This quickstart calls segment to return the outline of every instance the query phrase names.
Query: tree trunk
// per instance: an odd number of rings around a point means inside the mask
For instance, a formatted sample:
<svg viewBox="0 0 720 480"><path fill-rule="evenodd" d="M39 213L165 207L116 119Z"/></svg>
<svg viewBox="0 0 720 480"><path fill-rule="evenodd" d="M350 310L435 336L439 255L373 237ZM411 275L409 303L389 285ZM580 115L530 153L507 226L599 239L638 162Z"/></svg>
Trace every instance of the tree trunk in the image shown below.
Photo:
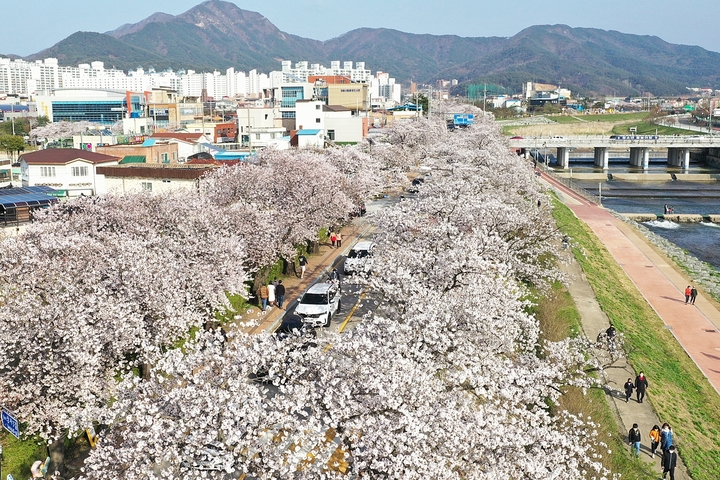
<svg viewBox="0 0 720 480"><path fill-rule="evenodd" d="M320 252L320 246L318 241L308 241L307 243L307 247L308 253L313 254L319 254Z"/></svg>
<svg viewBox="0 0 720 480"><path fill-rule="evenodd" d="M52 475L56 471L58 471L60 477L64 477L65 473L65 466L64 462L65 458L65 440L67 432L64 432L62 436L50 444L48 448L50 459L50 465L47 472Z"/></svg>
<svg viewBox="0 0 720 480"><path fill-rule="evenodd" d="M149 364L145 363L141 363L139 366L141 377L144 380L150 380L150 368Z"/></svg>
<svg viewBox="0 0 720 480"><path fill-rule="evenodd" d="M283 265L283 275L288 276L297 276L297 273L295 269L295 265L294 262L290 262L284 258L282 259Z"/></svg>

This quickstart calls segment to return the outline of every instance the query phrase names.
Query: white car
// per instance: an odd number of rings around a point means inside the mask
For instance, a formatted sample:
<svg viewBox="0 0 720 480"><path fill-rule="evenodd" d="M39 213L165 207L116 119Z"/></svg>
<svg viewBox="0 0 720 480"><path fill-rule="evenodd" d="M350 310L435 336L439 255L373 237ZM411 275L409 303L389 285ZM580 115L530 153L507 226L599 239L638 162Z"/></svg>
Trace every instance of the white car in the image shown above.
<svg viewBox="0 0 720 480"><path fill-rule="evenodd" d="M346 275L361 272L366 272L372 264L372 256L375 244L371 241L360 241L354 245L348 253L347 257L344 263L344 272Z"/></svg>
<svg viewBox="0 0 720 480"><path fill-rule="evenodd" d="M298 300L298 304L293 312L302 318L303 323L312 326L324 326L328 327L334 314L339 310L341 295L339 285L328 283L318 283L311 286Z"/></svg>

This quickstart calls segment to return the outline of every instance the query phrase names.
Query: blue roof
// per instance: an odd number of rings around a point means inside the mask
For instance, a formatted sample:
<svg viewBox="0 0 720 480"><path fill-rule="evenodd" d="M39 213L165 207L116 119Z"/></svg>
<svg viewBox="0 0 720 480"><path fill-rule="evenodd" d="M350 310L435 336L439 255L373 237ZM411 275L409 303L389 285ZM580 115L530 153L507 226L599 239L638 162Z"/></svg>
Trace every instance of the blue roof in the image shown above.
<svg viewBox="0 0 720 480"><path fill-rule="evenodd" d="M24 206L44 206L58 201L56 197L51 196L51 192L56 192L53 188L45 186L32 186L34 187L10 188L4 188L0 189L0 205L6 209Z"/></svg>
<svg viewBox="0 0 720 480"><path fill-rule="evenodd" d="M145 139L141 146L144 147L151 147L155 145L156 141L155 139Z"/></svg>
<svg viewBox="0 0 720 480"><path fill-rule="evenodd" d="M318 129L302 129L304 130L299 130L297 133L297 135L316 135L322 131Z"/></svg>
<svg viewBox="0 0 720 480"><path fill-rule="evenodd" d="M243 159L251 154L248 152L238 152L224 151L214 155L215 160L222 160Z"/></svg>

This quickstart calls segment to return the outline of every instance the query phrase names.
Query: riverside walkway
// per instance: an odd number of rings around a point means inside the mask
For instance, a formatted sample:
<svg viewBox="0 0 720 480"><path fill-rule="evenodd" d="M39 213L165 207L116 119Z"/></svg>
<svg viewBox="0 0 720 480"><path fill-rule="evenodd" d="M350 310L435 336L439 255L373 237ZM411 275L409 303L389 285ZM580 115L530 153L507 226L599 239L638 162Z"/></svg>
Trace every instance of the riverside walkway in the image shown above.
<svg viewBox="0 0 720 480"><path fill-rule="evenodd" d="M587 224L604 245L672 333L684 349L708 379L715 390L720 394L720 311L702 295L698 296L695 305L685 305L684 291L689 282L651 247L644 238L627 224L615 217L606 210L586 200L559 182L548 176L543 176L544 180L552 186L578 218Z"/></svg>

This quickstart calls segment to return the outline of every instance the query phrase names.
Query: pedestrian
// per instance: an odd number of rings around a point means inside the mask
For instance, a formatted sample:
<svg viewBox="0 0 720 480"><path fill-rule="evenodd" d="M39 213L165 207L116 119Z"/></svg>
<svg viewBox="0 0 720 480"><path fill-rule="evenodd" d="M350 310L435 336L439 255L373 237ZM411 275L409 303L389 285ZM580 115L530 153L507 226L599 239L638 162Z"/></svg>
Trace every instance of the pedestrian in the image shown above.
<svg viewBox="0 0 720 480"><path fill-rule="evenodd" d="M276 288L274 283L270 283L268 286L268 305L271 306L275 306L276 296L275 290Z"/></svg>
<svg viewBox="0 0 720 480"><path fill-rule="evenodd" d="M338 272L337 268L334 268L330 274L329 277L331 283L335 283L339 282L340 278L339 272Z"/></svg>
<svg viewBox="0 0 720 480"><path fill-rule="evenodd" d="M562 238L562 242L563 250L567 250L567 249L569 245L569 237L566 235L565 234Z"/></svg>
<svg viewBox="0 0 720 480"><path fill-rule="evenodd" d="M331 245L334 249L336 246L336 240L337 238L335 233L331 231L330 236Z"/></svg>
<svg viewBox="0 0 720 480"><path fill-rule="evenodd" d="M631 447L632 451L636 457L639 457L640 450L641 444L641 433L638 427L638 423L634 423L632 427L629 431L628 439Z"/></svg>
<svg viewBox="0 0 720 480"><path fill-rule="evenodd" d="M282 283L282 280L278 280L277 286L275 288L275 292L277 304L279 308L283 309L284 298L285 294L285 287Z"/></svg>
<svg viewBox="0 0 720 480"><path fill-rule="evenodd" d="M669 448L673 443L673 433L671 428L668 423L664 423L661 430L661 440L660 447L662 451L664 457L664 454Z"/></svg>
<svg viewBox="0 0 720 480"><path fill-rule="evenodd" d="M630 396L631 397L635 387L635 385L630 377L628 380L624 385L624 387L626 398L626 403L630 402L629 401Z"/></svg>
<svg viewBox="0 0 720 480"><path fill-rule="evenodd" d="M654 425L652 429L649 433L649 437L651 442L651 458L654 458L657 449L660 443L661 437L661 431L659 425Z"/></svg>
<svg viewBox="0 0 720 480"><path fill-rule="evenodd" d="M690 299L690 303L694 305L697 295L697 290L695 286L692 286L691 290Z"/></svg>
<svg viewBox="0 0 720 480"><path fill-rule="evenodd" d="M669 472L670 476L669 475L670 480L675 480L674 473L675 468L677 464L677 455L674 445L670 445L667 451L664 452L662 457L663 479L665 479L668 472Z"/></svg>
<svg viewBox="0 0 720 480"><path fill-rule="evenodd" d="M341 248L342 244L343 236L341 232L338 232L336 235L336 244L337 248Z"/></svg>
<svg viewBox="0 0 720 480"><path fill-rule="evenodd" d="M263 284L259 289L258 293L261 303L262 310L265 311L267 307L267 303L269 294L269 290L267 286L268 285Z"/></svg>
<svg viewBox="0 0 720 480"><path fill-rule="evenodd" d="M298 258L298 262L300 267L301 272L300 277L301 279L304 278L304 274L306 269L306 266L308 262L305 256L301 254Z"/></svg>
<svg viewBox="0 0 720 480"><path fill-rule="evenodd" d="M610 352L614 352L615 348L616 330L613 324L611 323L605 333L606 333L606 337L608 344L608 348Z"/></svg>
<svg viewBox="0 0 720 480"><path fill-rule="evenodd" d="M690 295L691 297L692 290L690 285L689 284L685 290L685 304L688 304L690 300Z"/></svg>
<svg viewBox="0 0 720 480"><path fill-rule="evenodd" d="M645 396L646 391L649 386L647 379L641 371L640 374L636 377L635 381L636 395L638 403L642 403Z"/></svg>

